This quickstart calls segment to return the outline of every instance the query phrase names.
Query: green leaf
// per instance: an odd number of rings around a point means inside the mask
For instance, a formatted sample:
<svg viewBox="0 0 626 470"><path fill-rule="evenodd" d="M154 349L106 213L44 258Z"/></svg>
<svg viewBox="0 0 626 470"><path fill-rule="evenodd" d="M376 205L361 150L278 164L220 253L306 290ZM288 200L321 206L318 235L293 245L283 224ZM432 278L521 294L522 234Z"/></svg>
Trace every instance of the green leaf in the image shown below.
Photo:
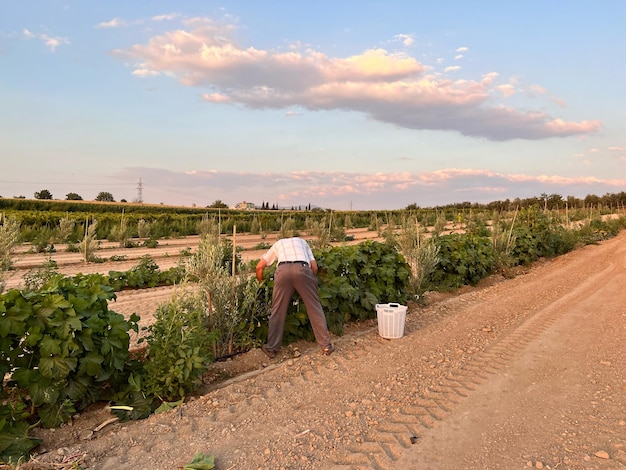
<svg viewBox="0 0 626 470"><path fill-rule="evenodd" d="M119 394L119 399L115 404L124 408L116 408L112 407L111 411L123 421L141 419L145 418L151 414L153 410L152 400L144 395L142 392L132 391ZM124 407L131 407L130 412Z"/></svg>
<svg viewBox="0 0 626 470"><path fill-rule="evenodd" d="M164 412L169 411L177 407L182 405L184 402L184 398L181 399L175 402L168 402L164 401L155 411L156 414Z"/></svg>
<svg viewBox="0 0 626 470"><path fill-rule="evenodd" d="M62 424L68 421L76 411L71 401L66 399L62 403L46 404L42 406L38 409L38 416L40 417L42 425L47 428L57 427Z"/></svg>
<svg viewBox="0 0 626 470"><path fill-rule="evenodd" d="M99 373L105 358L97 352L91 352L79 360L79 365L78 372L81 374L86 374L95 378Z"/></svg>
<svg viewBox="0 0 626 470"><path fill-rule="evenodd" d="M132 373L129 377L128 382L128 386L130 391L139 392L141 391L141 378L140 376L134 377L136 376Z"/></svg>
<svg viewBox="0 0 626 470"><path fill-rule="evenodd" d="M100 391L100 387L93 387L91 379L85 376L77 377L70 376L66 386L63 391L68 398L75 402L79 402L80 401L88 403L94 402Z"/></svg>
<svg viewBox="0 0 626 470"><path fill-rule="evenodd" d="M25 422L17 422L12 427L0 426L0 462L11 463L27 460L31 450L40 445L43 441L37 438L29 437L28 434L29 425Z"/></svg>
<svg viewBox="0 0 626 470"><path fill-rule="evenodd" d="M93 335L93 330L90 328L85 328L76 334L76 340L79 341L85 351L94 351L95 347L92 335Z"/></svg>
<svg viewBox="0 0 626 470"><path fill-rule="evenodd" d="M32 382L29 387L32 402L34 406L40 406L46 403L56 403L60 395L60 388L63 387L52 381L43 379L36 382Z"/></svg>
<svg viewBox="0 0 626 470"><path fill-rule="evenodd" d="M25 343L31 347L36 345L43 338L43 334L40 330L39 327L33 326L26 333L24 339Z"/></svg>
<svg viewBox="0 0 626 470"><path fill-rule="evenodd" d="M66 357L59 355L54 355L50 357L42 357L39 362L39 367L43 376L49 378L64 378L68 376L71 371L75 370L77 365L78 359L74 357Z"/></svg>
<svg viewBox="0 0 626 470"><path fill-rule="evenodd" d="M49 294L44 297L41 303L37 306L36 311L37 315L47 317L57 310L67 309L73 305L66 299L66 298L59 294L55 294L51 295Z"/></svg>
<svg viewBox="0 0 626 470"><path fill-rule="evenodd" d="M214 455L206 456L201 452L198 452L194 457L191 462L183 467L183 470L209 470L214 469L215 465L214 464Z"/></svg>
<svg viewBox="0 0 626 470"><path fill-rule="evenodd" d="M26 389L33 383L40 381L42 378L40 371L36 369L29 368L23 367L25 368L19 368L12 373L11 379L17 383L20 388Z"/></svg>
<svg viewBox="0 0 626 470"><path fill-rule="evenodd" d="M78 331L82 329L82 322L78 317L74 316L59 315L55 315L49 319L50 326L55 327L55 331L60 338L66 338L70 336L74 331Z"/></svg>
<svg viewBox="0 0 626 470"><path fill-rule="evenodd" d="M33 312L32 306L26 302L22 297L18 297L15 304L11 305L2 316L2 321L0 321L0 336L6 337L10 334L20 336L24 334L26 327L26 321L32 316Z"/></svg>
<svg viewBox="0 0 626 470"><path fill-rule="evenodd" d="M46 356L50 356L61 353L61 340L52 338L47 334L40 343L40 354L45 357Z"/></svg>

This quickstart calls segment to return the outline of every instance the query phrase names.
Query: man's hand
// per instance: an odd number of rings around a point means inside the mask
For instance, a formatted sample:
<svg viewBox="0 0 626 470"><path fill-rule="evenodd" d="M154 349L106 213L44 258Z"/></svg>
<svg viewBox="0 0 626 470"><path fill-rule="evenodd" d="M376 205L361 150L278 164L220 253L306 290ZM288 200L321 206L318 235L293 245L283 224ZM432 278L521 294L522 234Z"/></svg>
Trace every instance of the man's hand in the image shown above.
<svg viewBox="0 0 626 470"><path fill-rule="evenodd" d="M314 274L317 276L318 272L318 266L315 260L313 260L309 262L311 268Z"/></svg>
<svg viewBox="0 0 626 470"><path fill-rule="evenodd" d="M267 265L266 261L262 258L258 263L255 270L256 272L256 278L258 282L263 282L263 272L265 268Z"/></svg>

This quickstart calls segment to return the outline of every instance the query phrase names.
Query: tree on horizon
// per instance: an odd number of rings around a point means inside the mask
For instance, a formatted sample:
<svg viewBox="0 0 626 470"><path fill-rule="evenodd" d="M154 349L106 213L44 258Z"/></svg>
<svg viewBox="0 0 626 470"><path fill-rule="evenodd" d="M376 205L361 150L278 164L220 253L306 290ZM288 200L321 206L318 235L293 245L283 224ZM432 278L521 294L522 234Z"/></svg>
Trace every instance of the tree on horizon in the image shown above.
<svg viewBox="0 0 626 470"><path fill-rule="evenodd" d="M50 191L46 189L41 189L43 190L34 193L35 200L36 199L49 200L53 199L53 197Z"/></svg>
<svg viewBox="0 0 626 470"><path fill-rule="evenodd" d="M102 191L96 196L95 201L102 202L115 202L113 195L109 192Z"/></svg>
<svg viewBox="0 0 626 470"><path fill-rule="evenodd" d="M83 198L78 194L74 192L71 192L66 195L66 200L83 200Z"/></svg>
<svg viewBox="0 0 626 470"><path fill-rule="evenodd" d="M219 199L217 199L209 206L207 207L212 208L228 208L228 205L223 202Z"/></svg>

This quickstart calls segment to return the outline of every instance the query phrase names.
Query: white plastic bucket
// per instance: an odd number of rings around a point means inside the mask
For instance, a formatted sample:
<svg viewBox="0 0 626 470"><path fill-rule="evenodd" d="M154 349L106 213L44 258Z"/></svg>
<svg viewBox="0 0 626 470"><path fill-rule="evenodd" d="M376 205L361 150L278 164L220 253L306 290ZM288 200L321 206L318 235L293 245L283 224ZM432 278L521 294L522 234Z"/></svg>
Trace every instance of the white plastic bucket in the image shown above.
<svg viewBox="0 0 626 470"><path fill-rule="evenodd" d="M397 303L390 303L388 304L376 304L377 315L379 335L386 339L394 339L401 338L404 334L407 306L404 306Z"/></svg>

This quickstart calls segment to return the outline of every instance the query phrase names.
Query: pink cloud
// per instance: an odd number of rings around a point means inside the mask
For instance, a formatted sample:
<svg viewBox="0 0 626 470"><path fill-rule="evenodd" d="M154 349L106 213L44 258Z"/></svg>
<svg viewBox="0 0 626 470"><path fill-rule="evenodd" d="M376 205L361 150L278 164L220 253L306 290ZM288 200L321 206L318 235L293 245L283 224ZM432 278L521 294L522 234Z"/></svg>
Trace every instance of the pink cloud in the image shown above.
<svg viewBox="0 0 626 470"><path fill-rule="evenodd" d="M621 191L626 185L626 179L609 179L592 176L567 177L558 175L508 174L483 169L457 168L444 169L432 172L416 173L403 172L395 173L319 172L305 171L282 173L223 172L214 170L196 170L176 172L165 170L145 168L130 168L114 176L118 180L128 179L133 188L137 174L141 174L144 185L144 193L148 199L151 191L158 191L164 200L185 198L195 203L207 199L206 205L217 199L233 204L244 200L257 202L278 199L284 204L293 205L312 203L328 207L335 207L342 201L353 201L363 208L400 208L418 200L421 205L436 205L459 202L459 194L463 193L463 198L478 202L490 202L497 198L535 197L543 193L558 193L580 197L590 194L603 194L614 191Z"/></svg>
<svg viewBox="0 0 626 470"><path fill-rule="evenodd" d="M566 122L561 119L555 119L545 123L546 127L551 130L556 134L560 133L567 134L571 134L578 133L583 134L596 132L601 126L601 122L596 120L592 121L570 122Z"/></svg>
<svg viewBox="0 0 626 470"><path fill-rule="evenodd" d="M174 77L184 86L208 88L212 91L201 96L210 103L236 103L259 109L278 109L296 107L313 110L350 110L360 112L373 119L410 129L452 131L465 135L498 141L516 139L531 140L593 134L602 126L598 120L568 121L542 112L512 109L492 104L497 98L496 90L508 97L514 90L511 84L497 84L498 74L494 72L486 73L480 81L465 79L450 81L413 57L379 48L346 57L330 57L317 50L296 45L287 51L269 50L237 44L233 35L236 25L217 22L206 18L192 18L183 22L183 28L155 35L145 43L114 51L114 55L139 62L136 74L143 77L158 74ZM464 52L468 48L459 48L457 52ZM535 86L535 93L542 89Z"/></svg>

